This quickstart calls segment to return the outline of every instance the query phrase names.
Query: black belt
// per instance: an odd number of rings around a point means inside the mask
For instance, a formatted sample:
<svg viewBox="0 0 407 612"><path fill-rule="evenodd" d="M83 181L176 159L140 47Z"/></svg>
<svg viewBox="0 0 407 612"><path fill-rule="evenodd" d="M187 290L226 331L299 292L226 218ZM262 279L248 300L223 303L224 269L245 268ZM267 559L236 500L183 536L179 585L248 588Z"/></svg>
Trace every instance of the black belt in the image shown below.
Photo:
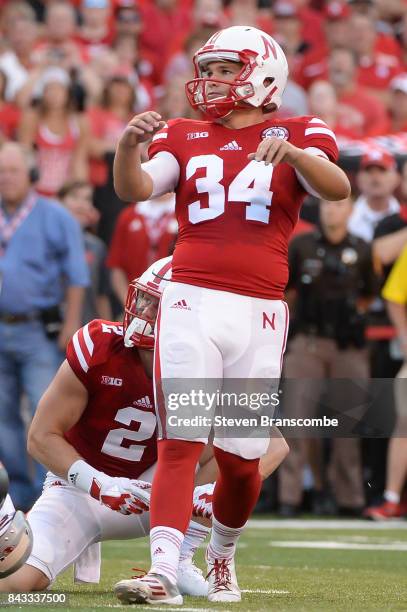
<svg viewBox="0 0 407 612"><path fill-rule="evenodd" d="M34 313L22 314L4 313L0 313L0 322L11 324L16 324L36 320L39 318L39 315Z"/></svg>

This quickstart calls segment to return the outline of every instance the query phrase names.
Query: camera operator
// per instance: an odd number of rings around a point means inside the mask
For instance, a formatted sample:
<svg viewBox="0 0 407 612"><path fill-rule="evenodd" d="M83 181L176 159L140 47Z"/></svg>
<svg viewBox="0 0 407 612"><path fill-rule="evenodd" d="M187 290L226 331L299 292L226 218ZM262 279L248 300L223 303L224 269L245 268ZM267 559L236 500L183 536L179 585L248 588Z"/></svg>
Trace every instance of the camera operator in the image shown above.
<svg viewBox="0 0 407 612"><path fill-rule="evenodd" d="M298 236L292 242L289 249L290 273L288 300L294 306L295 336L290 343L284 370L286 383L283 393L285 417L316 417L318 406L322 394L324 379L367 379L369 374L364 335L365 313L368 303L374 296L375 283L370 246L361 239L348 233L347 226L353 205L350 199L335 202L320 201L320 230ZM289 442L291 452L280 469L280 484L279 497L281 514L287 516L296 515L302 499L303 469L305 463L313 463L310 457L314 457L314 511L324 513L326 498L324 494L324 470L321 459L315 462L315 456L322 453L322 440L291 438ZM338 506L348 513L359 512L364 502L359 441L351 438L333 438L332 442L329 476ZM330 405L339 411L351 406L352 400L339 392L329 399Z"/></svg>

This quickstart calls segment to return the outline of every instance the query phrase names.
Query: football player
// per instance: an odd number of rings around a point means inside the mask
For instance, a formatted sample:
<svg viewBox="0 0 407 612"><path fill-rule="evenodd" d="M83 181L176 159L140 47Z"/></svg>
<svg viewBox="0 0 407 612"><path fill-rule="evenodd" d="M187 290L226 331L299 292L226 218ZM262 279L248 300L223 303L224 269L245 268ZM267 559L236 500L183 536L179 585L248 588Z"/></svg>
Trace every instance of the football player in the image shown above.
<svg viewBox="0 0 407 612"><path fill-rule="evenodd" d="M273 118L272 113L279 108L288 75L287 59L277 42L267 34L251 26L235 26L216 32L194 56L195 78L186 84L186 94L192 107L205 115L207 121L174 119L165 124L153 110L135 116L123 132L115 155L114 176L116 191L123 200L140 201L174 190L179 233L173 258L173 280L163 293L157 327L154 378L159 421L158 464L152 489L150 534L152 563L150 574L127 585L132 598L137 590L139 601L182 604L176 583L179 553L191 513L195 466L210 430L190 441L171 427L166 415L168 407L167 381L197 379L210 383L221 379L224 387L229 379L279 379L287 335L288 311L283 296L288 274L287 246L307 192L331 201L349 197L350 185L345 173L335 165L338 153L335 135L319 117ZM258 464L269 440L228 438L215 431L214 450L220 472L215 486L213 527L206 555L210 585L209 601L240 601L241 597L235 574L234 557L237 541L261 491ZM148 162L141 163L139 145L152 137ZM152 587L162 595L152 597ZM119 596L125 601L122 587Z"/></svg>
<svg viewBox="0 0 407 612"><path fill-rule="evenodd" d="M0 591L21 591L42 590L49 586L61 572L74 562L76 580L87 582L98 582L100 573L100 542L109 539L127 539L145 536L149 530L149 489L156 459L156 417L154 412L152 381L147 374L152 365L155 321L162 287L171 274L171 257L156 263L135 282L130 285L123 326L110 321L94 320L76 332L67 348L66 359L41 400L29 432L28 445L30 453L49 469L42 494L28 515L28 525L21 512L15 513L11 499L6 494L5 470L0 470L1 503L0 514L0 584ZM206 595L207 585L201 571L192 564L192 554L210 528L191 520L180 563L178 584L183 592L195 595ZM210 496L213 485L197 487L196 499L201 515L211 516ZM211 470L206 457L204 469L210 480L214 480L215 470Z"/></svg>

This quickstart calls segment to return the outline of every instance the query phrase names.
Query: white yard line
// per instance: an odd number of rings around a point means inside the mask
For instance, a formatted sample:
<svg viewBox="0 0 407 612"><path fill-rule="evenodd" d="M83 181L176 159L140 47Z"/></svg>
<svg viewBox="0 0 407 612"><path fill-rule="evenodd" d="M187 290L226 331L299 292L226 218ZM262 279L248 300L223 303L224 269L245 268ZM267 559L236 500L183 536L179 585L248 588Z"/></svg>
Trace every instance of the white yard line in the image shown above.
<svg viewBox="0 0 407 612"><path fill-rule="evenodd" d="M360 544L352 542L322 541L272 541L268 543L271 547L294 548L317 549L340 550L354 550L377 551L390 551L392 552L397 551L403 552L407 551L407 544L400 544L396 543L386 544Z"/></svg>
<svg viewBox="0 0 407 612"><path fill-rule="evenodd" d="M331 520L309 520L303 519L261 520L253 519L248 521L248 527L255 529L282 529L332 529L339 530L343 529L366 530L406 529L407 533L407 520L394 520L383 522L368 521L357 519Z"/></svg>
<svg viewBox="0 0 407 612"><path fill-rule="evenodd" d="M290 594L290 592L285 590L269 589L242 589L242 593L263 594Z"/></svg>

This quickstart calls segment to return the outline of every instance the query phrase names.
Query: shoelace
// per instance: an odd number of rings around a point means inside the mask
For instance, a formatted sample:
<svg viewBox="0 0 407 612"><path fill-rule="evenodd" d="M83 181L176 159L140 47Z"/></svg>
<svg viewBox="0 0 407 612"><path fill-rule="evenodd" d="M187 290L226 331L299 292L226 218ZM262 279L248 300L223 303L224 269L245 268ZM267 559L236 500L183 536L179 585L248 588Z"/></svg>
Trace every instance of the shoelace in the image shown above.
<svg viewBox="0 0 407 612"><path fill-rule="evenodd" d="M207 575L207 579L213 572L215 576L215 581L216 591L223 590L230 590L229 584L231 583L231 575L230 570L228 564L228 560L224 559L221 560L215 559L214 566Z"/></svg>
<svg viewBox="0 0 407 612"><path fill-rule="evenodd" d="M133 569L132 567L132 571L141 572L141 574L139 575L135 575L131 576L131 579L137 579L145 577L147 575L147 571L143 569L134 567Z"/></svg>

